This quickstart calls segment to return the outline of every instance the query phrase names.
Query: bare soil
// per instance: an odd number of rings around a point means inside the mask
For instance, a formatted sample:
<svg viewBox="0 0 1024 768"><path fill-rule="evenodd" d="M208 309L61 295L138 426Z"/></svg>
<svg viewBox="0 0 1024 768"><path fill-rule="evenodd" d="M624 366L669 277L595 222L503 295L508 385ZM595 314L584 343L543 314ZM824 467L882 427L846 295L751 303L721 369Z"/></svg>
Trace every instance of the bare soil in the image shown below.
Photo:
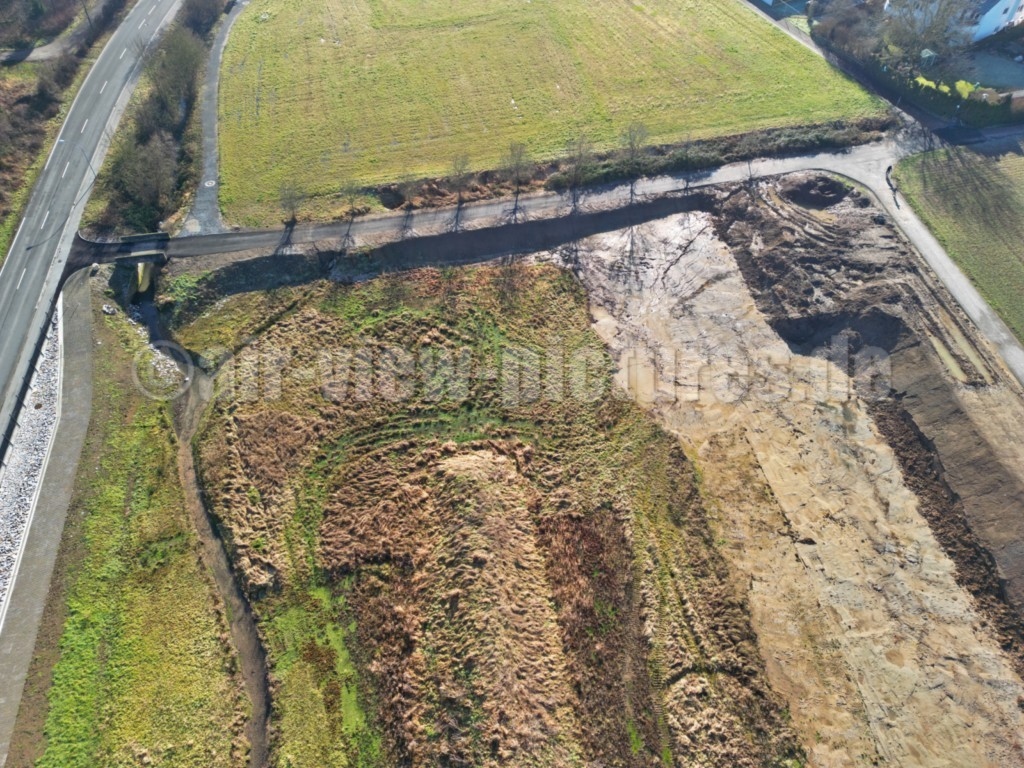
<svg viewBox="0 0 1024 768"><path fill-rule="evenodd" d="M812 766L1024 766L1021 614L1024 559L1024 401L1018 387L870 199L830 177L805 175L712 190L689 211L578 239L536 258L572 269L586 291L586 301L559 276L510 260L479 270L420 270L358 286L312 286L302 301L259 323L217 380L235 394L215 401L200 435L200 470L238 575L261 623L298 582L322 577L348 606L335 620L358 628L352 645L361 699L382 731L391 764L573 764L577 757L612 765L657 764L666 749L677 759L743 766L806 756ZM665 438L619 397L592 406L499 408L493 374L474 377L469 410L442 408L430 399L386 403L361 395L337 399L336 382L309 379L317 354L361 344L482 349L498 338L539 348L551 337L578 336L588 322L611 353L613 381L675 438ZM272 403L251 395L266 383L264 361L276 354L286 360ZM182 317L197 318L188 331L216 320L205 294ZM320 253L303 261L316 275L327 269Z"/></svg>
<svg viewBox="0 0 1024 768"><path fill-rule="evenodd" d="M866 210L856 216L840 213L821 234L806 224L801 232L785 228L811 219L767 195L759 206L743 193L732 198L720 226L761 309L792 349L809 355L814 350L842 365L839 356L855 356L867 346L886 351L893 387L889 397L870 397L868 406L877 427L894 451L908 485L919 498L919 509L957 568L957 580L970 591L998 633L1003 647L1012 653L1018 673L1024 672L1024 563L1013 542L1024 532L1018 521L1024 498L1020 463L1002 461L993 445L1005 444L1004 435L975 423L983 413L980 403L969 409L960 402L967 392L997 397L1006 415L1024 413L1009 381L996 384L998 367L986 359L984 348L966 340L972 333L967 321L947 309L955 304L920 272L912 254L900 241L889 238ZM826 206L842 201L841 182L825 177L796 176L782 181L780 190L785 199L807 202L817 196ZM751 231L757 233L761 246L755 251L748 244ZM870 216L872 228L857 232ZM725 226L733 215L742 223ZM1022 442L1008 435L1010 447Z"/></svg>
<svg viewBox="0 0 1024 768"><path fill-rule="evenodd" d="M1020 696L1019 615L1014 609L1011 547L1019 517L1020 436L1007 425L1023 417L1021 398L968 325L918 268L916 258L868 200L828 179L805 176L721 190L715 214L687 214L577 243L550 256L576 270L591 296L595 327L618 361L617 379L697 456L705 495L739 588L745 592L770 681L788 700L793 721L813 765L1022 766Z"/></svg>

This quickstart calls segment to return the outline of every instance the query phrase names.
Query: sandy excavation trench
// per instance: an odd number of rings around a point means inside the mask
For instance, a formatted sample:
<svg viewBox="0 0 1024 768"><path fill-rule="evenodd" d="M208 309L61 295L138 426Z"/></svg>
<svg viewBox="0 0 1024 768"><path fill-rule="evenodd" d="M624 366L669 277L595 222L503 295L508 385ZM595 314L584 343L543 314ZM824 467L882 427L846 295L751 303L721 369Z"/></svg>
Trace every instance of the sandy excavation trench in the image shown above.
<svg viewBox="0 0 1024 768"><path fill-rule="evenodd" d="M739 591L746 594L771 684L788 702L794 725L814 766L1024 766L1019 607L1024 588L1021 526L1024 404L1018 390L942 294L919 270L916 259L868 200L827 179L795 177L722 190L716 212L687 214L591 238L542 257L572 267L589 291L595 328L618 362L617 381L681 441L702 472L701 487Z"/></svg>

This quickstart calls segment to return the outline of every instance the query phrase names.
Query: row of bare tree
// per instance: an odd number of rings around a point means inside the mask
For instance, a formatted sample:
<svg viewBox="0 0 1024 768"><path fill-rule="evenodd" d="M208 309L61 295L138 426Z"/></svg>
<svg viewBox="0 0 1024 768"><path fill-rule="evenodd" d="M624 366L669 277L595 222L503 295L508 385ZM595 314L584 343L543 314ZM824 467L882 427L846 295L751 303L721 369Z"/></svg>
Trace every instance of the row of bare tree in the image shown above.
<svg viewBox="0 0 1024 768"><path fill-rule="evenodd" d="M115 145L111 160L110 172L105 181L109 197L108 223L125 225L134 230L151 231L180 205L182 191L192 180L191 151L184 140L199 93L199 81L207 51L203 36L207 36L225 8L222 0L186 0L180 23L171 29L147 61L147 77L150 87L146 97L134 111L134 130Z"/></svg>
<svg viewBox="0 0 1024 768"><path fill-rule="evenodd" d="M579 134L567 143L559 168L564 181L563 187L571 194L574 206L578 203L580 191L588 181L596 159L593 142L584 134ZM523 142L511 142L502 158L498 174L514 191L513 219L517 215L519 198L523 190L536 176L536 162ZM646 125L640 122L633 122L620 134L620 164L628 178L641 176L646 166L644 161L650 135ZM473 170L470 156L462 151L452 157L444 183L456 196L457 208L461 207L476 176ZM308 196L304 189L293 180L282 185L279 192L279 201L287 225L295 225L301 208ZM417 191L423 187L423 180L411 176L400 180L396 186L401 205L407 209L413 207ZM341 184L339 195L350 215L354 217L362 210L358 204L364 192L356 183Z"/></svg>

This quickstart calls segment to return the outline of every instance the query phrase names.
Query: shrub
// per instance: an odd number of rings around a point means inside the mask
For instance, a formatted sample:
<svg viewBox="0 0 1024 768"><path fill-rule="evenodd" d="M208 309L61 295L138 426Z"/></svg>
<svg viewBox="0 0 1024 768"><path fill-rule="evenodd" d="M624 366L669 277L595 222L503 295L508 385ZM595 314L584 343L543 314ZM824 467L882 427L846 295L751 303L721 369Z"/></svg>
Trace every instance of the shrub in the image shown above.
<svg viewBox="0 0 1024 768"><path fill-rule="evenodd" d="M215 24L224 10L224 3L220 0L186 0L182 13L182 22L187 28L200 37L206 36Z"/></svg>

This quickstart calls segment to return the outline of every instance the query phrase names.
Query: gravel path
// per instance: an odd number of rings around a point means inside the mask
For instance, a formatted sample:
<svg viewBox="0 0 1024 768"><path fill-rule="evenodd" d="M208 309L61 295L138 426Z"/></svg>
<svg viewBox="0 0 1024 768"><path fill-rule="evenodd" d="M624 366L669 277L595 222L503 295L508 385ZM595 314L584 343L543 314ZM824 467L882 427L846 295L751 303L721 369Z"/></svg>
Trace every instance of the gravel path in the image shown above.
<svg viewBox="0 0 1024 768"><path fill-rule="evenodd" d="M184 223L182 235L208 234L226 231L221 216L219 202L218 98L222 58L232 26L242 12L249 4L249 0L237 0L229 14L221 22L210 50L201 99L201 120L203 139L203 170L192 206Z"/></svg>
<svg viewBox="0 0 1024 768"><path fill-rule="evenodd" d="M60 380L60 366L59 313L56 313L40 356L37 370L9 451L9 462L0 476L0 611L1 615L21 547L30 513L35 500L58 415Z"/></svg>

